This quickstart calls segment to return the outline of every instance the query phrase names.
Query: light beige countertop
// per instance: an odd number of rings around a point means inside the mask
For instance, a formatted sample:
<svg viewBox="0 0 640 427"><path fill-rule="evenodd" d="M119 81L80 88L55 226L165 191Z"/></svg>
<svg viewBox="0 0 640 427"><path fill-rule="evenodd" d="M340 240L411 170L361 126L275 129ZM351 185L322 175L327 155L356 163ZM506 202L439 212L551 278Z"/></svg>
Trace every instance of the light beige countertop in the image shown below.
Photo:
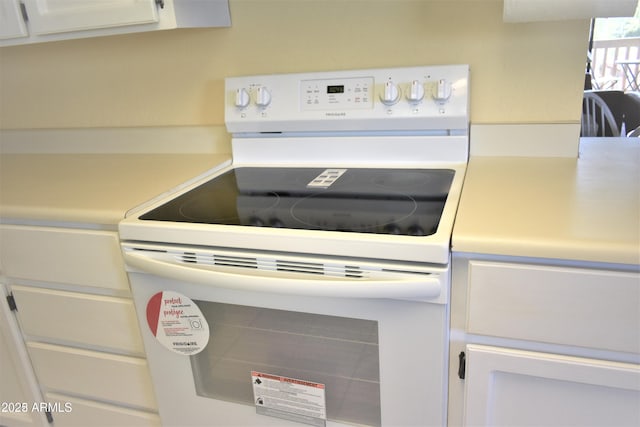
<svg viewBox="0 0 640 427"><path fill-rule="evenodd" d="M127 211L202 174L231 158L229 154L102 154L4 154L0 156L0 222L16 220L22 221L93 224L115 228Z"/></svg>
<svg viewBox="0 0 640 427"><path fill-rule="evenodd" d="M618 139L592 138L581 141L579 158L521 157L491 157L473 156L470 160L452 238L453 252L461 252L627 264L640 264L640 138Z"/></svg>

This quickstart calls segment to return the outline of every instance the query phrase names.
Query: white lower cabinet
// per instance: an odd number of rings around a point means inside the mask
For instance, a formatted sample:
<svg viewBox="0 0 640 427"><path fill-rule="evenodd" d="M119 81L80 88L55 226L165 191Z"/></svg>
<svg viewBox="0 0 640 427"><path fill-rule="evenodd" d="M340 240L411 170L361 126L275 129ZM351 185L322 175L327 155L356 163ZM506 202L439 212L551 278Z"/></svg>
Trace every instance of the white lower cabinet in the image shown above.
<svg viewBox="0 0 640 427"><path fill-rule="evenodd" d="M119 248L119 242L115 231L12 225L2 224L0 228L0 259L3 277L7 284L6 291L15 307L11 309L7 301L2 301L3 339L0 363L0 396L3 402L31 402L28 413L0 414L0 427L47 426L50 418L55 426L112 426L145 427L160 425L155 397L128 282ZM12 336L17 343L6 345L6 318L16 325ZM26 372L28 382L4 368L10 356L16 373ZM22 359L10 354L21 351Z"/></svg>
<svg viewBox="0 0 640 427"><path fill-rule="evenodd" d="M479 345L467 345L466 350L466 379L464 425L477 426L517 426L521 425L538 426L640 426L640 369L638 365L496 347Z"/></svg>
<svg viewBox="0 0 640 427"><path fill-rule="evenodd" d="M454 253L452 273L449 395L448 426L588 426L609 427L640 426L640 274L638 266L616 265L599 265L558 260L527 259L494 255Z"/></svg>
<svg viewBox="0 0 640 427"><path fill-rule="evenodd" d="M46 417L44 412L34 411L34 404L37 405L43 400L19 329L15 318L7 305L0 303L0 425L11 427L39 426L46 423ZM4 299L7 294L6 287L0 283L0 296Z"/></svg>

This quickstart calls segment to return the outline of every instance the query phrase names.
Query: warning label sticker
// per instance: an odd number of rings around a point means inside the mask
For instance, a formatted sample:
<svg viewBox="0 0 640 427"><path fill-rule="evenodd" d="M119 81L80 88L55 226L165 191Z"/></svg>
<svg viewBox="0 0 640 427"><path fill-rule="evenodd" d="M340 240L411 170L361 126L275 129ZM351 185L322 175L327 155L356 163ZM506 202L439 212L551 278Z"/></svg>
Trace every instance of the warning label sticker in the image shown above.
<svg viewBox="0 0 640 427"><path fill-rule="evenodd" d="M176 353L187 355L197 354L205 348L209 339L209 328L206 320L197 305L189 298L176 292L167 291L157 293L150 298L147 304L146 314L149 327L152 333L163 346Z"/></svg>
<svg viewBox="0 0 640 427"><path fill-rule="evenodd" d="M255 406L258 414L267 415L322 427L326 425L325 385L324 384L253 371L251 373Z"/></svg>

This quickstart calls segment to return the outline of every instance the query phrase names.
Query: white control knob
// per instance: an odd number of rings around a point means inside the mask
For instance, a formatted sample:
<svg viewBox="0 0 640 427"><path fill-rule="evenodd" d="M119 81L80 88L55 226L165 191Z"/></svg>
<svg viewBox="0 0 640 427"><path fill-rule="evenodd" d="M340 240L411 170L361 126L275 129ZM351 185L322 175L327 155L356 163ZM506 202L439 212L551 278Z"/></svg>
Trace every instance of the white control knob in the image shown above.
<svg viewBox="0 0 640 427"><path fill-rule="evenodd" d="M255 102L257 106L261 107L265 107L269 105L271 101L271 95L269 91L266 87L262 86L259 86L256 91L256 98Z"/></svg>
<svg viewBox="0 0 640 427"><path fill-rule="evenodd" d="M424 87L421 82L417 80L413 80L409 87L409 91L406 96L408 101L413 104L417 104L424 98L425 92Z"/></svg>
<svg viewBox="0 0 640 427"><path fill-rule="evenodd" d="M235 106L239 108L244 108L248 106L250 102L250 96L248 91L244 88L240 88L236 90L235 99Z"/></svg>
<svg viewBox="0 0 640 427"><path fill-rule="evenodd" d="M452 92L451 85L446 79L439 79L434 88L433 97L436 101L442 102L447 101L450 97Z"/></svg>
<svg viewBox="0 0 640 427"><path fill-rule="evenodd" d="M393 105L397 103L400 97L400 92L397 86L390 80L385 83L383 93L381 93L380 98L383 104L388 105Z"/></svg>

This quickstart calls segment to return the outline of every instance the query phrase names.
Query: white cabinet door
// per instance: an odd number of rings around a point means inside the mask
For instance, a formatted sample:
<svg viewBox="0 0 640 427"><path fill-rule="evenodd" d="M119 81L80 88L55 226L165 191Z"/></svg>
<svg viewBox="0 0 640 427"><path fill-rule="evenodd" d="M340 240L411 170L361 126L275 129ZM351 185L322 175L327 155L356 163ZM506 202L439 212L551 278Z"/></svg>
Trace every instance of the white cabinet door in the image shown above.
<svg viewBox="0 0 640 427"><path fill-rule="evenodd" d="M13 38L28 37L28 32L25 23L23 19L19 0L2 0L0 3L0 40L13 39Z"/></svg>
<svg viewBox="0 0 640 427"><path fill-rule="evenodd" d="M114 27L158 22L157 6L155 0L23 0L29 19L29 24L32 32L39 35L70 32L91 29Z"/></svg>
<svg viewBox="0 0 640 427"><path fill-rule="evenodd" d="M4 300L0 302L0 405L0 425L15 427L46 425L45 413L33 411L33 403L38 404L43 401L16 321L5 300L7 293L4 285L0 283L0 297Z"/></svg>
<svg viewBox="0 0 640 427"><path fill-rule="evenodd" d="M0 0L0 46L4 46L82 38L182 28L215 27L227 27L231 25L231 20L228 0ZM27 16L23 19L23 12Z"/></svg>
<svg viewBox="0 0 640 427"><path fill-rule="evenodd" d="M640 365L541 353L477 345L468 345L466 354L465 403L464 425L473 426L491 425L512 426L640 426Z"/></svg>

